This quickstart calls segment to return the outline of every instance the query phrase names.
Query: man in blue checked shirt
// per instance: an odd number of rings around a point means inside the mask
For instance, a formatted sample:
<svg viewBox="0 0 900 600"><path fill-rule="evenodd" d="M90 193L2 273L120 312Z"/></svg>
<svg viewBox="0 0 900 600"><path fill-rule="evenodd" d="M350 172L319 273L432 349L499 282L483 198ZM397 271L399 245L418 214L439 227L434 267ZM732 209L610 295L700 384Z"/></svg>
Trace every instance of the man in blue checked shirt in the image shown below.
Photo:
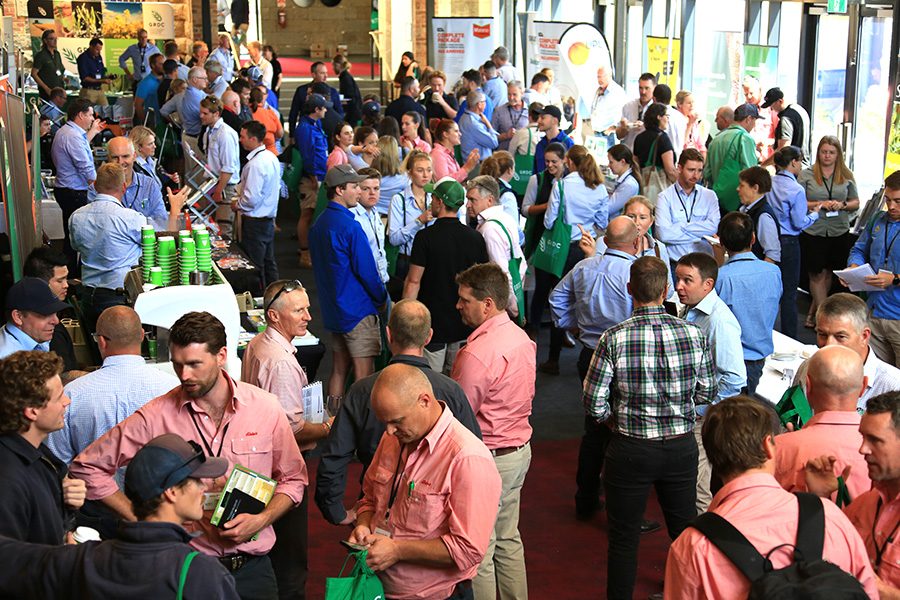
<svg viewBox="0 0 900 600"><path fill-rule="evenodd" d="M155 54L162 54L157 46L149 42L149 33L142 28L137 31L137 43L130 46L119 56L119 65L125 72L132 82L134 87L145 77L149 75L150 69L149 58ZM132 69L129 69L129 61L131 64Z"/></svg>
<svg viewBox="0 0 900 600"><path fill-rule="evenodd" d="M467 107L459 121L461 139L460 144L463 157L468 155L474 149L478 149L480 158L484 161L498 146L499 142L497 133L492 127L485 113L486 97L482 91L476 90L468 93L466 100Z"/></svg>
<svg viewBox="0 0 900 600"><path fill-rule="evenodd" d="M696 515L695 494L698 460L697 444L693 435L696 406L709 403L715 397L717 388L708 341L699 327L667 314L662 305L667 296L668 270L660 259L650 256L638 258L631 266L628 290L633 299L633 316L601 334L584 383L585 411L598 422L606 422L614 431L607 450L603 479L609 525L609 539L606 597L612 600L632 600L636 576L640 529L651 485L660 498L670 539L676 539Z"/></svg>

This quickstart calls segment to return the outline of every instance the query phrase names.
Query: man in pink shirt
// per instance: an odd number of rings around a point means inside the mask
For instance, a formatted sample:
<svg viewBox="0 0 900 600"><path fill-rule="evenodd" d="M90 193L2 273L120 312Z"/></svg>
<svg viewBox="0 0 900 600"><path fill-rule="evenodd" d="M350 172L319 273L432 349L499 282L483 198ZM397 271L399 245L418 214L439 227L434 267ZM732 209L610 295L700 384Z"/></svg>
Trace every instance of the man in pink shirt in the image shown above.
<svg viewBox="0 0 900 600"><path fill-rule="evenodd" d="M282 407L274 396L253 386L233 380L222 368L227 360L225 328L218 319L206 312L191 312L178 319L170 330L169 349L175 372L182 385L148 403L101 437L75 458L70 468L72 475L86 481L88 500L98 500L121 519L135 521L130 501L119 491L113 476L118 468L126 465L144 444L161 434L172 433L200 444L208 456L227 458L231 467L238 464L277 481L274 496L263 511L256 515L244 513L218 527L211 525L210 518L225 482L224 476L212 482L207 492L203 519L186 525L185 529L203 534L191 542L192 548L217 557L233 576L241 598L277 598L277 587L268 554L276 539L271 524L302 500L308 480L306 468Z"/></svg>
<svg viewBox="0 0 900 600"><path fill-rule="evenodd" d="M782 489L774 478L776 443L776 423L769 408L746 396L736 396L711 406L705 417L702 434L708 457L715 472L722 478L724 485L714 497L708 510L723 517L733 526L763 555L768 555L776 570L793 563L793 546L796 542L799 510L797 497ZM695 528L689 526L670 547L666 568L664 595L665 599L710 598L729 600L747 597L751 583L715 545ZM871 599L878 599L876 580L861 540L850 522L832 502L823 501L825 527L822 557L858 579Z"/></svg>
<svg viewBox="0 0 900 600"><path fill-rule="evenodd" d="M296 351L292 341L296 337L305 335L311 318L309 311L309 298L300 281L279 280L270 284L265 290L263 303L267 329L251 340L242 359L241 380L276 395L283 408L297 443L305 458L307 451L315 448L317 440L328 436L333 418L323 423L309 423L303 419L302 389L308 383L306 374L295 357ZM278 584L279 599L304 598L308 571L308 495L304 494L302 502L296 509L290 510L273 525L276 536L275 544L269 554Z"/></svg>
<svg viewBox="0 0 900 600"><path fill-rule="evenodd" d="M488 548L473 584L476 600L495 599L499 588L501 600L527 600L528 592L523 544L518 529L521 490L531 462L530 440L532 432L529 422L535 390L536 358L536 345L521 328L511 321L506 310L509 299L509 285L506 273L495 263L475 264L456 276L456 281L459 287L457 308L465 325L475 328L458 354L451 375L462 387L481 427L484 443L492 454L503 483L500 508Z"/></svg>
<svg viewBox="0 0 900 600"><path fill-rule="evenodd" d="M807 491L804 470L807 462L824 454L837 456L837 468L842 471L845 466L852 465L852 470L846 481L851 497L855 498L871 488L871 482L867 473L865 460L859 451L863 436L859 433L860 416L857 410L857 402L867 386L862 360L856 352L842 346L826 346L809 359L807 377L807 399L815 414L800 430L778 436L776 443L776 455L775 478L788 492Z"/></svg>
<svg viewBox="0 0 900 600"><path fill-rule="evenodd" d="M427 377L416 367L393 363L384 369L374 385L371 398L373 412L387 427L363 483L363 497L356 506L358 521L348 541L368 546L367 565L377 572L384 586L386 597L395 600L469 600L473 598L471 582L487 548L500 499L501 480L488 449L478 438L456 420L443 402L437 401Z"/></svg>

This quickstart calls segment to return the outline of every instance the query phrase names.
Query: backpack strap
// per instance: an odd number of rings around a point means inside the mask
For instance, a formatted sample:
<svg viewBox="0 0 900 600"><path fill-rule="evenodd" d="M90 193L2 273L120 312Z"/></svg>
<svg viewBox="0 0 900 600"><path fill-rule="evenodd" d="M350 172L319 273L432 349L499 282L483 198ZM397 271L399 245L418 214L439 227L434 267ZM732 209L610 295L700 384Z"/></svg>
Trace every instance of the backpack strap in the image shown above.
<svg viewBox="0 0 900 600"><path fill-rule="evenodd" d="M762 577L771 568L771 564L767 558L763 557L744 535L723 517L713 512L706 512L696 518L688 524L702 533L715 546L752 582Z"/></svg>
<svg viewBox="0 0 900 600"><path fill-rule="evenodd" d="M182 600L187 576L190 565L193 560L199 553L198 551L193 551L186 556L180 573L179 582L176 598L176 600Z"/></svg>
<svg viewBox="0 0 900 600"><path fill-rule="evenodd" d="M825 518L824 509L821 498L812 493L804 492L794 492L798 500L799 516L795 555L795 560L801 559L808 562L821 560L823 551L825 530Z"/></svg>

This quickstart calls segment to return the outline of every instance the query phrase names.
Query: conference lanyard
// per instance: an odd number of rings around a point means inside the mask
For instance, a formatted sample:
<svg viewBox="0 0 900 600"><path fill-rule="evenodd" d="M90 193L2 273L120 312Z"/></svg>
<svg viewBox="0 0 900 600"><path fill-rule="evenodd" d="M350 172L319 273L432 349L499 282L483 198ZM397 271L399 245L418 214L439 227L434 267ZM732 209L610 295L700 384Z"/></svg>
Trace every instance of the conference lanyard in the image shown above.
<svg viewBox="0 0 900 600"><path fill-rule="evenodd" d="M877 572L881 563L883 554L887 548L887 546L893 542L895 533L900 525L900 519L895 523L894 527L882 546L879 548L876 538L876 528L879 518L882 506L882 499L879 497L876 510L875 519L873 520L872 531L872 540L876 556L874 563L876 571Z"/></svg>
<svg viewBox="0 0 900 600"><path fill-rule="evenodd" d="M525 114L527 107L523 107L522 109L518 111L514 119L514 113L514 109L507 104L507 109L509 117L512 122L512 126L515 126L518 122Z"/></svg>
<svg viewBox="0 0 900 600"><path fill-rule="evenodd" d="M831 186L828 185L828 178L823 175L823 185L828 193L828 199L829 201L833 199L833 195L832 194L834 186L834 174L832 174L831 179Z"/></svg>
<svg viewBox="0 0 900 600"><path fill-rule="evenodd" d="M142 74L146 71L146 66L144 60L147 49L146 46L142 48L139 45L138 49L140 54L140 70Z"/></svg>
<svg viewBox="0 0 900 600"><path fill-rule="evenodd" d="M378 246L379 250L383 250L382 241L378 237L376 228L374 224L374 218L372 211L366 210L366 215L368 224L372 231L374 237L376 241L376 245Z"/></svg>
<svg viewBox="0 0 900 600"><path fill-rule="evenodd" d="M697 194L698 190L695 188L691 196L691 207L689 213L686 204L685 206L685 201L677 187L674 187L676 193L679 199L679 201L684 211L687 216L687 222L690 223L692 219L693 213L695 206Z"/></svg>
<svg viewBox="0 0 900 600"><path fill-rule="evenodd" d="M134 206L140 194L140 183L136 181L137 178L133 176L133 181L136 185L136 189L129 206L125 207L133 210L137 210ZM142 211L145 207L146 201L142 199L141 204Z"/></svg>
<svg viewBox="0 0 900 600"><path fill-rule="evenodd" d="M628 169L630 170L623 176L614 183L614 194L618 189L625 181L630 175L633 178L637 181L636 177L634 174L632 169Z"/></svg>
<svg viewBox="0 0 900 600"><path fill-rule="evenodd" d="M400 474L400 469L402 461L403 446L401 446L395 471L393 480L391 486L391 490L388 504L384 519L386 522L389 517L391 509L395 501L404 473ZM409 491L412 492L412 484Z"/></svg>
<svg viewBox="0 0 900 600"><path fill-rule="evenodd" d="M897 238L900 233L900 228L898 228L888 244L888 230L892 224L897 224L886 220L885 227L884 239L885 249L884 260L883 262L884 266L887 266L890 253L892 247Z"/></svg>
<svg viewBox="0 0 900 600"><path fill-rule="evenodd" d="M196 420L193 408L189 406L191 418L200 437L210 457L219 457L221 454L225 439L230 423L226 424L222 432L222 439L219 446L218 453L214 454L210 445L203 434Z"/></svg>

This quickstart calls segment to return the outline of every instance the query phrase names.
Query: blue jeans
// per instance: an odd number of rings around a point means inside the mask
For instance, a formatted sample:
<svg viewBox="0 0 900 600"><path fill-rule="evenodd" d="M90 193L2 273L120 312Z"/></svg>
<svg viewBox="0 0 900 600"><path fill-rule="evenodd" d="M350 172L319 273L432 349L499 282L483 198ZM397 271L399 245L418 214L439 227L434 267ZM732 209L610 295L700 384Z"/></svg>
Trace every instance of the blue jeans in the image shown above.
<svg viewBox="0 0 900 600"><path fill-rule="evenodd" d="M796 339L798 322L797 291L800 277L801 257L800 251L799 236L781 235L780 240L782 249L780 267L782 276L783 290L780 306L780 322L779 331L785 335Z"/></svg>
<svg viewBox="0 0 900 600"><path fill-rule="evenodd" d="M275 223L274 219L249 219L245 217L242 221L242 246L248 257L260 270L263 289L270 284L279 279L277 266L274 257L274 231Z"/></svg>

